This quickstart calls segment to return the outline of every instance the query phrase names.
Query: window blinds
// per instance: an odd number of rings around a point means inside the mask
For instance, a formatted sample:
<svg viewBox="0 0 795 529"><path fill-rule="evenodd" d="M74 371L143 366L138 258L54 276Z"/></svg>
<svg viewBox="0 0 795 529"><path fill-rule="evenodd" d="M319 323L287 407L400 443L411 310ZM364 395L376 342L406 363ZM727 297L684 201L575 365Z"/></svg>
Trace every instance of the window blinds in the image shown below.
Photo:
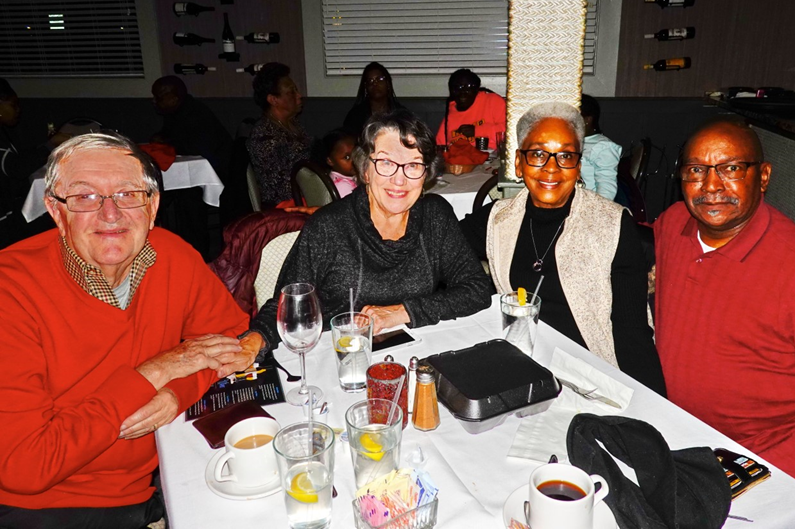
<svg viewBox="0 0 795 529"><path fill-rule="evenodd" d="M144 71L137 19L135 0L0 0L0 77L144 77Z"/></svg>
<svg viewBox="0 0 795 529"><path fill-rule="evenodd" d="M507 28L508 0L403 0L399 3L380 0L323 0L323 34L326 75L360 75L365 65L373 61L381 62L392 74L448 74L459 68L469 68L481 75L505 75L507 63Z"/></svg>
<svg viewBox="0 0 795 529"><path fill-rule="evenodd" d="M586 21L583 58L583 75L594 75L596 64L596 51L598 28L598 0L589 0L587 4Z"/></svg>

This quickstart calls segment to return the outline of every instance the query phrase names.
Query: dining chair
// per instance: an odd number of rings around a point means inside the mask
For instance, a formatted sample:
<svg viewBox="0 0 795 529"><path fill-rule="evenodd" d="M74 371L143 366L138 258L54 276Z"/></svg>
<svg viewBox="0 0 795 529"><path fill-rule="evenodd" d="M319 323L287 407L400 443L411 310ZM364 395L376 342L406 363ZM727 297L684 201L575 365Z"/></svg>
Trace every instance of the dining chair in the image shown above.
<svg viewBox="0 0 795 529"><path fill-rule="evenodd" d="M649 138L644 138L632 147L630 155L620 160L617 171L617 182L618 188L615 201L629 209L636 223L645 222L647 218L644 191L646 181L651 148L651 142Z"/></svg>
<svg viewBox="0 0 795 529"><path fill-rule="evenodd" d="M498 188L498 175L495 174L485 182L484 182L478 191L473 202L472 211L473 213L483 207L485 200L487 196L491 198L491 201L495 201L503 197Z"/></svg>
<svg viewBox="0 0 795 529"><path fill-rule="evenodd" d="M250 162L246 171L246 176L249 199L250 199L253 211L258 212L262 210L261 203L261 196L259 186L253 166Z"/></svg>
<svg viewBox="0 0 795 529"><path fill-rule="evenodd" d="M329 176L329 170L316 163L306 159L295 164L291 174L291 186L293 198L296 205L303 204L309 207L320 207L340 199L338 190Z"/></svg>
<svg viewBox="0 0 795 529"><path fill-rule="evenodd" d="M269 242L262 250L260 261L259 270L254 283L257 309L259 310L265 302L273 296L277 282L282 266L296 239L300 231L294 231L280 235Z"/></svg>

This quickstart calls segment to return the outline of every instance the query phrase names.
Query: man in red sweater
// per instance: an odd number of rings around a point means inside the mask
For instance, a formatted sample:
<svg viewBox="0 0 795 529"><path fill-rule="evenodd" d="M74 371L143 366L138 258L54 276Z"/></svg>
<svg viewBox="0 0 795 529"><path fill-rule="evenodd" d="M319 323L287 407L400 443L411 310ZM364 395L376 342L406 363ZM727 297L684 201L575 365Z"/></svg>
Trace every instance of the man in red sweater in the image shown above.
<svg viewBox="0 0 795 529"><path fill-rule="evenodd" d="M680 169L685 202L674 204L654 223L657 261L656 328L657 344L670 400L795 477L795 223L762 200L771 175L771 163L765 163L760 142L755 132L742 122L724 120L710 123L695 133L684 147Z"/></svg>
<svg viewBox="0 0 795 529"><path fill-rule="evenodd" d="M235 337L247 328L247 318L193 249L174 235L153 227L159 200L155 166L127 138L106 134L87 134L64 143L51 154L46 176L45 203L58 228L18 243L0 253L0 371L5 378L0 387L0 454L0 528L61 528L104 527L139 529L163 517L163 503L153 495L152 474L158 463L153 432L195 402L217 378L249 366L258 351L248 340Z"/></svg>

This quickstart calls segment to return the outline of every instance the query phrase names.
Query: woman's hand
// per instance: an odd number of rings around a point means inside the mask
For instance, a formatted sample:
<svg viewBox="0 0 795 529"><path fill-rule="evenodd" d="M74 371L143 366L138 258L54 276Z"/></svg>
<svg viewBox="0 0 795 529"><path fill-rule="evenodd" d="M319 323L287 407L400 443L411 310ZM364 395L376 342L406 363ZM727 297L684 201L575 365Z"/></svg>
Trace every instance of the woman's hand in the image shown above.
<svg viewBox="0 0 795 529"><path fill-rule="evenodd" d="M401 303L397 305L383 306L378 306L368 305L364 307L361 312L372 317L373 321L373 335L378 334L381 330L410 322L410 318L405 308Z"/></svg>

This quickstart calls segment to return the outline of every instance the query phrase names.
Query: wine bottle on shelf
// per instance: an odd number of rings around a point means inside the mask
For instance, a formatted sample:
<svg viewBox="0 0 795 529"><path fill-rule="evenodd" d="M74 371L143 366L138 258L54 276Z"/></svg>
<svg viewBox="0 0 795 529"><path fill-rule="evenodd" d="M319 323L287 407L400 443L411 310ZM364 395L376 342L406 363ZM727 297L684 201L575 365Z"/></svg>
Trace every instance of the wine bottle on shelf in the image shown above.
<svg viewBox="0 0 795 529"><path fill-rule="evenodd" d="M197 4L193 2L175 2L173 5L173 9L174 13L178 16L184 16L189 15L198 16L201 12L215 11L215 7L207 7Z"/></svg>
<svg viewBox="0 0 795 529"><path fill-rule="evenodd" d="M655 38L660 41L679 40L691 39L695 37L695 27L685 27L683 28L672 28L664 29L652 34L645 34L643 38L650 39Z"/></svg>
<svg viewBox="0 0 795 529"><path fill-rule="evenodd" d="M250 64L244 68L237 68L236 71L238 73L242 73L246 72L253 76L259 71L260 71L265 64L261 63L259 64Z"/></svg>
<svg viewBox="0 0 795 529"><path fill-rule="evenodd" d="M235 40L244 40L249 43L256 44L275 44L280 42L280 37L279 33L272 33L264 32L262 33L250 33L244 36L237 36Z"/></svg>
<svg viewBox="0 0 795 529"><path fill-rule="evenodd" d="M647 64L643 66L644 70L669 71L691 68L691 57L682 57L680 58L662 59L657 61L653 64Z"/></svg>
<svg viewBox="0 0 795 529"><path fill-rule="evenodd" d="M173 40L174 44L181 46L199 46L204 43L214 43L217 41L214 39L202 37L198 35L193 33L175 32L173 35Z"/></svg>
<svg viewBox="0 0 795 529"><path fill-rule="evenodd" d="M235 36L229 23L229 18L227 13L224 13L224 22L222 34L223 51L219 56L220 59L224 59L230 62L235 62L239 61L240 55L236 51Z"/></svg>
<svg viewBox="0 0 795 529"><path fill-rule="evenodd" d="M646 3L654 3L658 4L661 8L672 7L689 7L694 6L695 0L645 0Z"/></svg>
<svg viewBox="0 0 795 529"><path fill-rule="evenodd" d="M209 71L213 72L216 71L216 67L208 67L203 64L199 64L176 63L174 66L174 72L178 74L185 75L203 75Z"/></svg>

